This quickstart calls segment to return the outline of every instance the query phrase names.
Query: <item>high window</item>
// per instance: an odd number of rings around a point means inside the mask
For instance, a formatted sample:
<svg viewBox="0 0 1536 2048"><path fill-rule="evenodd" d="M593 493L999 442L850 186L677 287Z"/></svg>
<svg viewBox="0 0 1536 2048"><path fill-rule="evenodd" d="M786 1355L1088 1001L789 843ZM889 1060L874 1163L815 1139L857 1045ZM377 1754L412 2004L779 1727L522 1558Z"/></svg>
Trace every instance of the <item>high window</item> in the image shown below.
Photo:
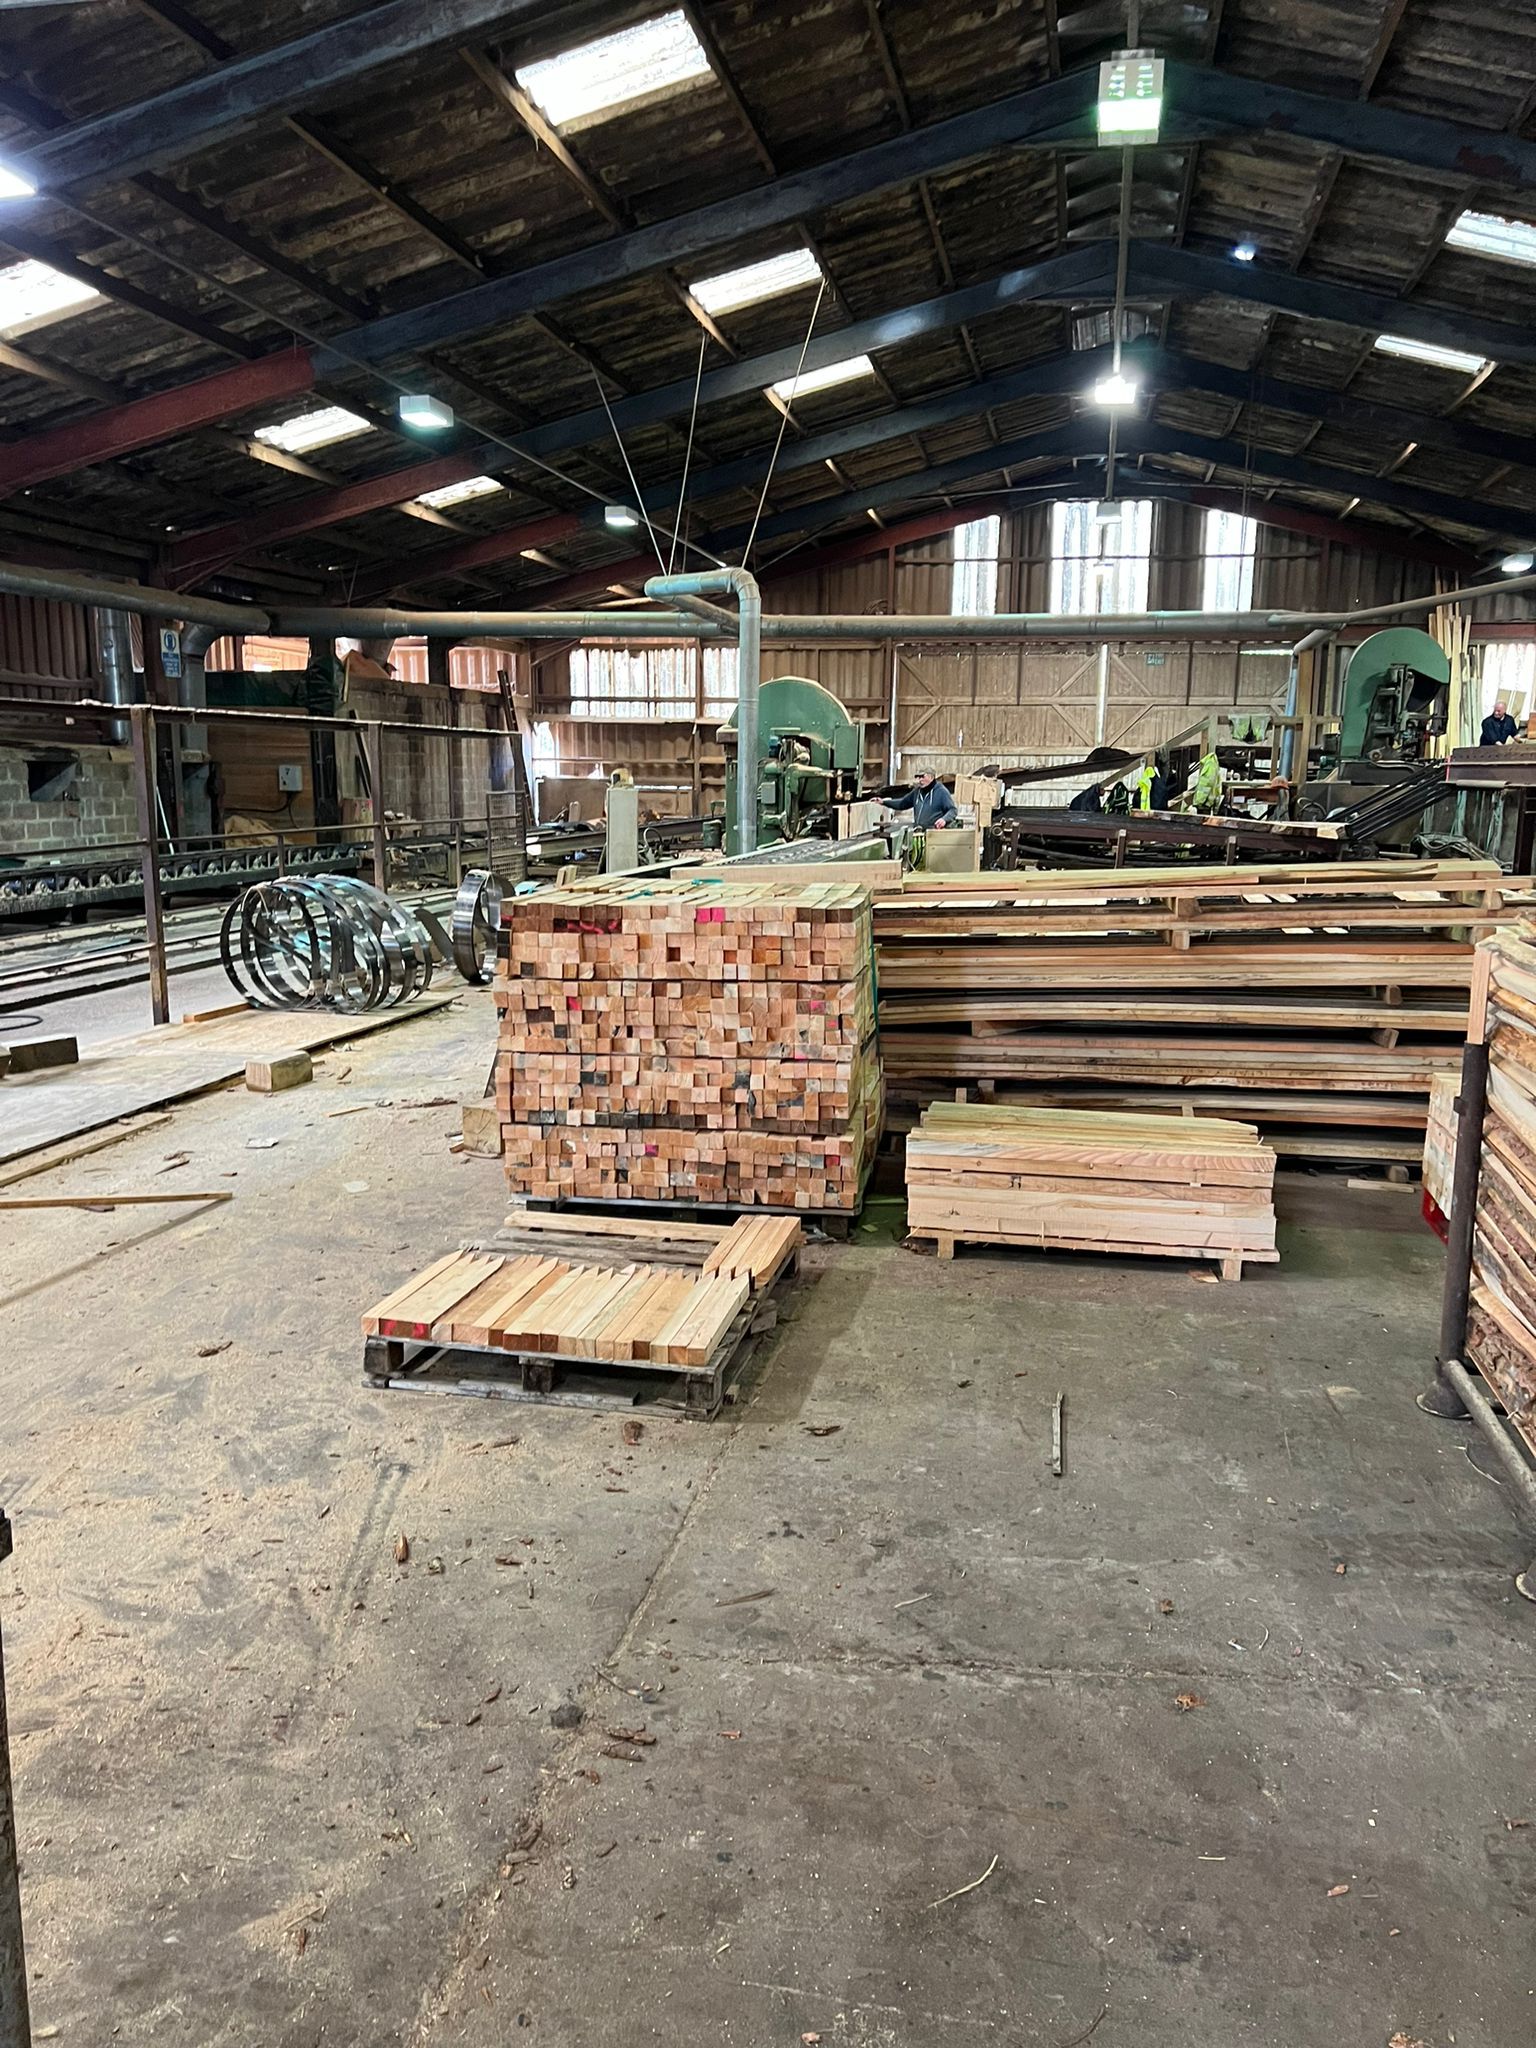
<svg viewBox="0 0 1536 2048"><path fill-rule="evenodd" d="M952 614L963 616L991 615L997 611L1001 522L997 515L964 524L954 530L950 606Z"/></svg>
<svg viewBox="0 0 1536 2048"><path fill-rule="evenodd" d="M1152 518L1152 501L1077 501L1057 502L1052 509L1051 610L1077 616L1139 612L1147 609Z"/></svg>
<svg viewBox="0 0 1536 2048"><path fill-rule="evenodd" d="M1211 510L1206 513L1204 528L1204 563L1202 609L1208 612L1244 611L1251 608L1258 523L1242 515L1222 510Z"/></svg>
<svg viewBox="0 0 1536 2048"><path fill-rule="evenodd" d="M577 647L569 658L570 716L616 720L643 719L691 719L695 713L692 650L681 646L645 646L637 647Z"/></svg>

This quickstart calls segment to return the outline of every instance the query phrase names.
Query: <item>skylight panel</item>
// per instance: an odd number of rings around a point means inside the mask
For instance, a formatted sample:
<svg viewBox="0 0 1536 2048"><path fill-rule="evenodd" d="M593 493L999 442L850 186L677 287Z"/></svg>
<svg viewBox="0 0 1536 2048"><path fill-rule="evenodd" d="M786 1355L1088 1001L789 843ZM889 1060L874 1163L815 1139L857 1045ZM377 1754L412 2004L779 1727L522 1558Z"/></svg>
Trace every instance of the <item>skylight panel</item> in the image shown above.
<svg viewBox="0 0 1536 2048"><path fill-rule="evenodd" d="M516 80L557 128L603 116L647 98L675 90L711 72L707 56L681 10L675 10L516 70Z"/></svg>
<svg viewBox="0 0 1536 2048"><path fill-rule="evenodd" d="M785 402L865 376L874 375L874 366L868 354L863 354L777 381L770 388L774 396Z"/></svg>
<svg viewBox="0 0 1536 2048"><path fill-rule="evenodd" d="M14 337L70 313L101 296L95 288L67 276L38 261L28 259L0 270L0 335Z"/></svg>
<svg viewBox="0 0 1536 2048"><path fill-rule="evenodd" d="M693 298L711 315L728 313L821 280L822 271L809 249L799 248L745 266L692 282L688 288Z"/></svg>
<svg viewBox="0 0 1536 2048"><path fill-rule="evenodd" d="M1425 343L1410 338L1384 334L1376 338L1374 345L1375 351L1474 376L1488 366L1488 359L1472 353Z"/></svg>
<svg viewBox="0 0 1536 2048"><path fill-rule="evenodd" d="M331 406L256 429L255 439L291 454L303 454L369 431L370 422L339 406Z"/></svg>
<svg viewBox="0 0 1536 2048"><path fill-rule="evenodd" d="M1446 246L1463 249L1495 259L1527 266L1536 266L1536 224L1468 210L1461 214L1446 235Z"/></svg>
<svg viewBox="0 0 1536 2048"><path fill-rule="evenodd" d="M416 502L429 508L441 510L466 501L487 496L502 490L504 486L499 479L484 475L463 480L420 495Z"/></svg>

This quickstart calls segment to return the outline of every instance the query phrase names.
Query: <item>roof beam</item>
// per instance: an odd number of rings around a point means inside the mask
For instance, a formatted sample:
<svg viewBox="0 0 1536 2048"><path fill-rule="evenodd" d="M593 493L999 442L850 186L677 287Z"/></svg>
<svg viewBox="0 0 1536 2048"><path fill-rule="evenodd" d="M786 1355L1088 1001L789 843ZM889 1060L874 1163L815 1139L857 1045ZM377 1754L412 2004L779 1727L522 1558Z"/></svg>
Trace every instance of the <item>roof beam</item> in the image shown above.
<svg viewBox="0 0 1536 2048"><path fill-rule="evenodd" d="M1528 544L1536 537L1536 516L1521 509L1465 500L1452 494L1360 471L1283 454L1243 440L1211 438L1142 422L1125 430L1130 453L1203 461L1244 474L1252 473L1317 492L1377 504L1413 518L1447 521L1498 537Z"/></svg>
<svg viewBox="0 0 1536 2048"><path fill-rule="evenodd" d="M611 431L605 409L600 406L525 430L508 444L478 443L428 464L418 464L332 492L317 493L179 541L168 558L177 582L213 564L236 559L249 549L407 501L423 492L476 475L515 472L516 462L508 447L544 459L604 441ZM1102 245L1075 250L932 299L899 308L815 338L805 352L805 369L815 369L854 353L871 353L949 329L1003 307L1033 301L1073 300L1111 289L1111 252ZM701 408L762 389L795 371L801 355L799 344L791 345L706 372L698 391ZM690 378L612 402L613 420L622 433L689 412L695 393ZM8 481L7 451L0 449L0 480Z"/></svg>
<svg viewBox="0 0 1536 2048"><path fill-rule="evenodd" d="M1203 255L1140 241L1131 247L1128 287L1131 298L1225 296L1260 304L1301 317L1345 325L1375 334L1388 332L1446 347L1473 350L1497 362L1536 364L1536 332L1349 286L1294 275L1271 266Z"/></svg>
<svg viewBox="0 0 1536 2048"><path fill-rule="evenodd" d="M42 192L55 193L94 183L109 182L165 166L304 103L333 95L376 69L481 32L534 24L549 13L547 0L436 0L427 8L417 0L388 0L383 4L171 88L151 98L75 124L24 158L22 167Z"/></svg>

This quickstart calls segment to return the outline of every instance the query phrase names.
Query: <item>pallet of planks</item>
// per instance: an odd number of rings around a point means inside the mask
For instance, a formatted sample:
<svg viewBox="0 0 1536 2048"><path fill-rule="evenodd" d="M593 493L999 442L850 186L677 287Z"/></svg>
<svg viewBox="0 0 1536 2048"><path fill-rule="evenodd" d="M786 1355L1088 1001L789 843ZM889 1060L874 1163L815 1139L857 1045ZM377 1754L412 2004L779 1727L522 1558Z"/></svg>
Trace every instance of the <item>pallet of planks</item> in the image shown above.
<svg viewBox="0 0 1536 2048"><path fill-rule="evenodd" d="M751 1338L772 1326L776 1311L769 1297L797 1271L803 1232L797 1218L745 1217L731 1226L640 1218L567 1217L518 1212L494 1242L448 1253L374 1306L363 1318L365 1378L371 1385L586 1406L654 1404L707 1420L716 1415L747 1359Z"/></svg>
<svg viewBox="0 0 1536 2048"><path fill-rule="evenodd" d="M876 1039L871 914L867 881L702 880L684 874L669 879L608 881L516 900L505 905L496 996L501 1022L496 1088L509 1186L526 1200L724 1206L810 1213L855 1213L883 1122L883 1086Z"/></svg>
<svg viewBox="0 0 1536 2048"><path fill-rule="evenodd" d="M1481 1020L1489 1050L1487 1097L1478 1174L1466 1363L1480 1373L1504 1408L1508 1424L1529 1454L1536 1457L1536 923L1500 932L1480 949L1488 980Z"/></svg>
<svg viewBox="0 0 1536 2048"><path fill-rule="evenodd" d="M1205 867L994 874L905 884L877 892L875 911L883 1065L893 1101L917 1106L970 1086L1020 1106L1180 1112L1253 1122L1291 1156L1407 1163L1420 1147L1432 1084L1460 1063L1475 942L1530 907L1530 884L1508 881L1492 862L1468 859L1221 868Z"/></svg>
<svg viewBox="0 0 1536 2048"><path fill-rule="evenodd" d="M905 1146L909 1235L935 1241L939 1257L951 1259L960 1243L1018 1246L1048 1251L1090 1251L1215 1261L1222 1279L1240 1279L1244 1263L1277 1261L1273 1200L1274 1154L1251 1126L1215 1120L938 1103L930 1107Z"/></svg>

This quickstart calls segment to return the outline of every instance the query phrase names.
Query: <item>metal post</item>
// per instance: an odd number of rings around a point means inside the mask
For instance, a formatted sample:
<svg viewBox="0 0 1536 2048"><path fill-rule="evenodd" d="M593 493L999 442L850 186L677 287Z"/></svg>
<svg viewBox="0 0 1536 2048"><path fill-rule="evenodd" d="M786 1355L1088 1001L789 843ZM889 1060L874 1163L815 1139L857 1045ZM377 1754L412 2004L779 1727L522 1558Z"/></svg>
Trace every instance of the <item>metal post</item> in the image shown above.
<svg viewBox="0 0 1536 2048"><path fill-rule="evenodd" d="M10 1764L3 1645L0 1639L0 2048L30 2048L31 2034L20 1897L19 1868ZM0 1509L0 1563L9 1558L13 1547L10 1519Z"/></svg>
<svg viewBox="0 0 1536 2048"><path fill-rule="evenodd" d="M656 600L678 599L687 610L691 598L722 592L735 595L738 604L737 807L735 853L752 853L758 846L759 723L762 623L761 598L756 578L742 568L728 568L677 576L647 578L646 595Z"/></svg>
<svg viewBox="0 0 1536 2048"><path fill-rule="evenodd" d="M371 721L362 726L369 775L372 818L373 874L374 886L382 892L387 892L389 878L387 837L384 810L382 774L382 728L379 721Z"/></svg>
<svg viewBox="0 0 1536 2048"><path fill-rule="evenodd" d="M170 1010L162 899L158 861L159 837L156 798L157 737L154 708L138 704L130 709L133 779L145 909L147 949L153 1023L158 1026L170 1023Z"/></svg>
<svg viewBox="0 0 1536 2048"><path fill-rule="evenodd" d="M1458 1125L1447 1232L1447 1253L1436 1376L1430 1388L1418 1397L1418 1405L1427 1413L1445 1419L1462 1419L1468 1412L1467 1405L1445 1372L1446 1362L1463 1357L1468 1317L1483 1129L1486 1110L1489 1057L1486 1041L1469 1041L1463 1052L1460 1092L1457 1099Z"/></svg>

